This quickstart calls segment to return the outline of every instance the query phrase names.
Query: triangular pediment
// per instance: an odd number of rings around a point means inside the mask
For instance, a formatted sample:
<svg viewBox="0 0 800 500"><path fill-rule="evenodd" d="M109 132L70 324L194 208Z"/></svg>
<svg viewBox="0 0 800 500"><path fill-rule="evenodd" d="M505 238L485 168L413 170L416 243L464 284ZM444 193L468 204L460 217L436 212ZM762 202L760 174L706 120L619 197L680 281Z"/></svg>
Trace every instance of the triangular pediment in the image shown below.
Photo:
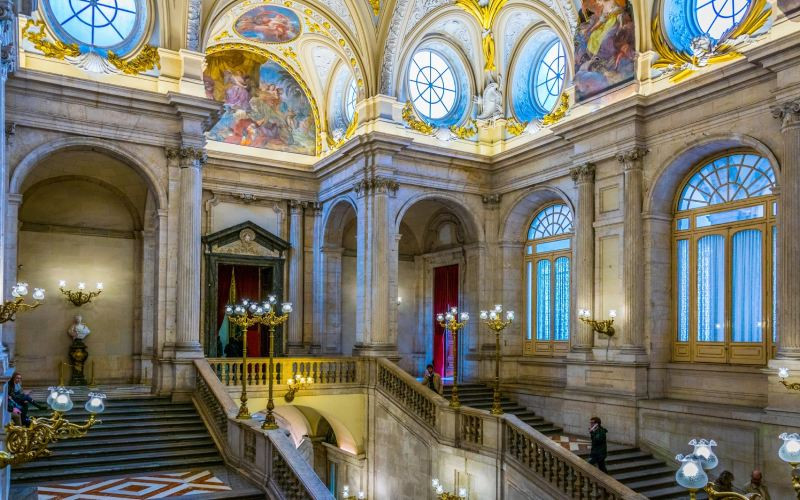
<svg viewBox="0 0 800 500"><path fill-rule="evenodd" d="M216 232L203 237L206 253L268 257L284 257L284 253L290 248L290 244L281 238L251 221L247 221L242 223Z"/></svg>

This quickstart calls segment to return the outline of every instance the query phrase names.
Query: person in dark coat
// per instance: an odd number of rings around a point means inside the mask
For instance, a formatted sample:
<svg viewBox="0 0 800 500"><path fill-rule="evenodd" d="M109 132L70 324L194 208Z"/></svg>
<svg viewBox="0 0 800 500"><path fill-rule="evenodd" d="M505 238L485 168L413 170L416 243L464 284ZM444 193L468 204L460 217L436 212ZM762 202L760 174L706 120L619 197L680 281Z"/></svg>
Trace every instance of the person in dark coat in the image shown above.
<svg viewBox="0 0 800 500"><path fill-rule="evenodd" d="M13 375L9 385L7 405L7 409L11 414L14 421L17 425L28 426L31 422L28 416L28 409L31 404L39 409L45 409L47 406L37 402L30 396L30 391L23 390L22 383L22 376L18 371Z"/></svg>
<svg viewBox="0 0 800 500"><path fill-rule="evenodd" d="M590 426L589 430L591 439L591 448L589 460L589 463L596 466L603 472L607 472L605 462L607 455L607 442L606 440L607 430L601 426L601 419L598 417L592 417L590 420Z"/></svg>

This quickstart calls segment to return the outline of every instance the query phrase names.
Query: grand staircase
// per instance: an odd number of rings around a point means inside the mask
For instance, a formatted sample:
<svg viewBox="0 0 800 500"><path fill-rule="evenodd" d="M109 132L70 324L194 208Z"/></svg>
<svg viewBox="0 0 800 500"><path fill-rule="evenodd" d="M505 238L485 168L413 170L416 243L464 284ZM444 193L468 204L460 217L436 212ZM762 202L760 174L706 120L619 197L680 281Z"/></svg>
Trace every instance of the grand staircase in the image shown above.
<svg viewBox="0 0 800 500"><path fill-rule="evenodd" d="M675 483L675 470L668 465L639 448L609 443L606 465L610 475L633 490L655 500L687 498L686 491ZM537 415L532 411L503 396L500 402L504 412L512 414L541 433L552 436L564 434L563 429ZM492 406L493 391L491 387L479 384L465 384L458 387L459 399L462 405L489 411ZM452 386L446 385L443 390L445 398L450 399L452 392ZM589 451L577 454L588 460Z"/></svg>
<svg viewBox="0 0 800 500"><path fill-rule="evenodd" d="M12 467L11 478L13 484L26 483L56 482L65 479L114 475L162 470L186 470L223 465L223 461L201 418L192 403L172 403L168 398L152 397L136 397L123 399L109 399L106 403L106 411L99 416L102 423L95 425L84 438L62 440L50 446L53 455L24 464ZM66 415L73 422L82 422L89 416L83 408L86 396L75 395L75 408ZM50 412L34 411L32 416L45 416Z"/></svg>

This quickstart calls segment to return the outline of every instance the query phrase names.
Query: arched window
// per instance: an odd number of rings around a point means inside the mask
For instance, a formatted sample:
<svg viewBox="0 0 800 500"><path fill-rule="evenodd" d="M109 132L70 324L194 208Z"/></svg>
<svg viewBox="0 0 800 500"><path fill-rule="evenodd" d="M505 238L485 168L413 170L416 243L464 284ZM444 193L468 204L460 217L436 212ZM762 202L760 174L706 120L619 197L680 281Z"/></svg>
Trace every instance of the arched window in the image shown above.
<svg viewBox="0 0 800 500"><path fill-rule="evenodd" d="M675 339L673 356L676 361L758 364L766 363L775 340L776 274L775 270L777 197L774 193L776 182L774 170L766 158L750 152L740 152L718 157L701 165L686 181L677 200L674 224L674 245Z"/></svg>
<svg viewBox="0 0 800 500"><path fill-rule="evenodd" d="M566 73L566 57L563 45L559 39L555 39L544 51L538 63L533 84L533 92L536 99L536 103L540 106L542 110L549 113L555 105L561 93Z"/></svg>
<svg viewBox="0 0 800 500"><path fill-rule="evenodd" d="M119 55L124 55L132 51L141 42L147 27L147 1L140 0L43 0L42 7L45 18L49 26L59 38L68 43L76 43L86 50L113 51Z"/></svg>
<svg viewBox="0 0 800 500"><path fill-rule="evenodd" d="M450 62L442 55L432 49L420 49L413 55L408 71L408 96L417 112L426 119L435 122L445 120L450 116L456 107L459 91L457 78Z"/></svg>
<svg viewBox="0 0 800 500"><path fill-rule="evenodd" d="M565 354L569 350L570 312L571 250L571 239L573 231L573 215L568 206L562 203L556 203L541 209L534 218L528 232L524 258L526 302L525 311L525 335L526 353L545 355Z"/></svg>
<svg viewBox="0 0 800 500"><path fill-rule="evenodd" d="M684 53L693 54L692 45L697 38L706 36L711 39L712 44L722 39L723 35L744 20L750 11L757 3L750 0L670 0L661 2L661 17L663 32L672 47Z"/></svg>
<svg viewBox="0 0 800 500"><path fill-rule="evenodd" d="M352 121L355 113L355 109L357 100L357 87L356 83L354 79L352 79L348 87L346 96L345 107L345 115L347 119L348 123Z"/></svg>

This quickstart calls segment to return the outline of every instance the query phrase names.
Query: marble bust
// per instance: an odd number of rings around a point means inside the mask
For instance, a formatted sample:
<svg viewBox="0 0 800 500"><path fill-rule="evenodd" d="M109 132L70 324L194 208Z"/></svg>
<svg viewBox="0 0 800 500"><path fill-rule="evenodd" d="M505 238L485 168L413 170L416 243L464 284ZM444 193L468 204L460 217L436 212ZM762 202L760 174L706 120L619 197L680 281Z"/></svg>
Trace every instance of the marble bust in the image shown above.
<svg viewBox="0 0 800 500"><path fill-rule="evenodd" d="M73 340L77 339L82 340L90 334L90 330L86 324L82 320L82 316L76 315L73 320L72 324L68 330L68 333Z"/></svg>

